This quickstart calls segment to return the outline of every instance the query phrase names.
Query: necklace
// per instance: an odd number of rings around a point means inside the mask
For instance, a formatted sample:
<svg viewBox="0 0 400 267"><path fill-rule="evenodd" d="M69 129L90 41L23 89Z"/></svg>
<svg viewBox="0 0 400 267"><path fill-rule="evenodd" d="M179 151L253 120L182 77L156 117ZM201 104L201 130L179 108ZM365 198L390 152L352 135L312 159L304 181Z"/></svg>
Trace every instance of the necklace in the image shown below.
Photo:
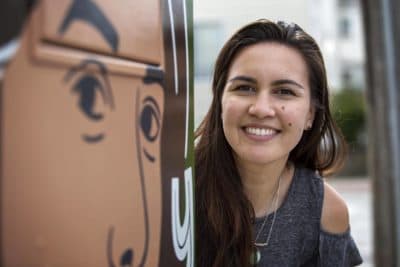
<svg viewBox="0 0 400 267"><path fill-rule="evenodd" d="M265 217L261 227L257 234L254 243L255 247L256 246L255 250L252 254L250 260L253 265L258 263L259 262L261 258L261 254L258 248L259 247L264 247L268 246L272 234L274 223L275 223L278 205L280 189L280 186L282 178L282 174L279 176L277 188L273 196L269 209L267 212ZM268 212L272 210L273 207L273 212L273 216L270 228L265 242L257 242L257 241L265 226L268 216L269 212Z"/></svg>

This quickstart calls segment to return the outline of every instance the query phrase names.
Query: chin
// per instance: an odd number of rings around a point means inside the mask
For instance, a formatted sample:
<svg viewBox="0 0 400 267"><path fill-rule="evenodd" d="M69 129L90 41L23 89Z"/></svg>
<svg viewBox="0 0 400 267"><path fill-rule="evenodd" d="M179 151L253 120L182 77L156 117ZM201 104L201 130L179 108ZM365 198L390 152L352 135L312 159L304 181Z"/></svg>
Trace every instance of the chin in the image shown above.
<svg viewBox="0 0 400 267"><path fill-rule="evenodd" d="M251 164L264 165L270 163L280 158L276 157L273 157L265 155L255 154L251 154L253 155L244 155L243 157L239 157L239 159Z"/></svg>

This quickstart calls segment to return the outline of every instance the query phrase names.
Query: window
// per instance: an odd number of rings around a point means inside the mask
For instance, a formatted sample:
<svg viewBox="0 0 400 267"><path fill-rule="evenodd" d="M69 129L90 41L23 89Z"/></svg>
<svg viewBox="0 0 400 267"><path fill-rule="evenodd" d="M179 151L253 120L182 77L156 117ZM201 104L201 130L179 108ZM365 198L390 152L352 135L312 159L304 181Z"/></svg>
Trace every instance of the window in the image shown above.
<svg viewBox="0 0 400 267"><path fill-rule="evenodd" d="M351 29L351 24L349 19L347 18L341 18L339 21L339 36L342 38L348 38L350 37Z"/></svg>
<svg viewBox="0 0 400 267"><path fill-rule="evenodd" d="M195 78L206 78L211 76L211 75L216 58L221 45L221 38L222 28L220 24L211 22L204 23L199 23L195 25L194 29L195 33L194 44L195 71Z"/></svg>
<svg viewBox="0 0 400 267"><path fill-rule="evenodd" d="M339 7L347 7L351 5L354 1L350 0L338 0L338 3Z"/></svg>

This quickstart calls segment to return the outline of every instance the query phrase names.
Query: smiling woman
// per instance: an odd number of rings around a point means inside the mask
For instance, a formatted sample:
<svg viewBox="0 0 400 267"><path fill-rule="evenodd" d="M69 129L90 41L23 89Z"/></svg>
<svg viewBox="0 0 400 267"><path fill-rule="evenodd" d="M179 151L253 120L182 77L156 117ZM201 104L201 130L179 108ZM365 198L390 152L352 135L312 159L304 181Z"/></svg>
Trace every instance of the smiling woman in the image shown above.
<svg viewBox="0 0 400 267"><path fill-rule="evenodd" d="M296 24L274 23L267 20L259 20L242 28L228 40L217 58L212 86L213 96L211 107L196 132L195 164L196 170L197 266L203 267L236 266L340 266L345 267L360 264L362 260L349 231L348 210L342 198L320 177L337 171L344 159L346 145L330 114L326 73L321 53L315 41Z"/></svg>

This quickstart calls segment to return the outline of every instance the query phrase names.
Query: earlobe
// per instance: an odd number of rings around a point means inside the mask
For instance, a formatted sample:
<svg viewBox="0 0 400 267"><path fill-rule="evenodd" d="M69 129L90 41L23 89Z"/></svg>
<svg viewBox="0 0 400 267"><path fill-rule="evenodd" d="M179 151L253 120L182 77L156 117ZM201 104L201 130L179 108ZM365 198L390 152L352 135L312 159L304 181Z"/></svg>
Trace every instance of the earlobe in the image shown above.
<svg viewBox="0 0 400 267"><path fill-rule="evenodd" d="M310 130L312 127L315 116L315 107L313 104L310 108L309 115L309 119L307 120L305 129L308 130Z"/></svg>

